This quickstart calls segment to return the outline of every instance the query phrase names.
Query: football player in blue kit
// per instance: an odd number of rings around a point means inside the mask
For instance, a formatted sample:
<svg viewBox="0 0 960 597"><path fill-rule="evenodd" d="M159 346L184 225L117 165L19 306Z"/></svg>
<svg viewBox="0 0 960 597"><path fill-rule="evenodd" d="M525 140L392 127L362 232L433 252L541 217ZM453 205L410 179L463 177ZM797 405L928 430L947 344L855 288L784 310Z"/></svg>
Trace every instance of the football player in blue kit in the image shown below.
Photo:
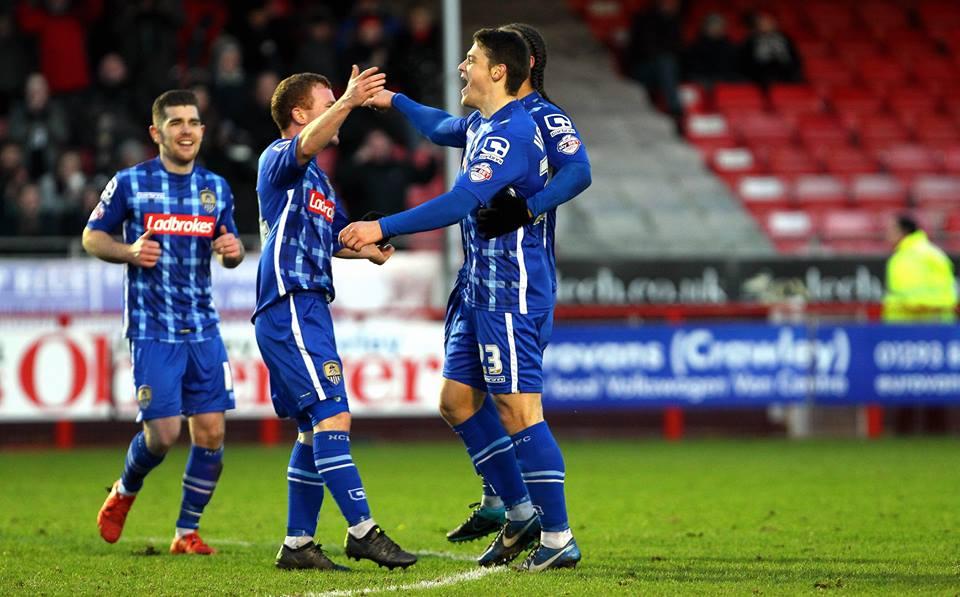
<svg viewBox="0 0 960 597"><path fill-rule="evenodd" d="M233 194L225 179L195 164L204 132L196 98L191 91L173 90L160 95L153 104L150 136L160 149L158 157L119 172L105 187L83 233L83 249L106 262L125 264L124 329L130 345L141 429L130 444L121 478L114 483L97 517L101 538L112 544L119 539L129 510L148 473L161 463L181 432L181 417L186 415L192 444L182 483L183 499L170 552L208 555L215 552L197 534L200 518L217 485L223 466L224 411L234 408L233 382L227 356L218 328L219 319L212 301L210 261L213 254L225 268L239 266L245 252L235 233ZM122 226L122 241L115 240L110 234Z"/></svg>
<svg viewBox="0 0 960 597"><path fill-rule="evenodd" d="M330 82L321 75L302 72L280 82L272 97L271 112L282 137L271 143L260 156L257 183L263 247L258 270L256 311L253 316L258 347L270 373L271 394L278 417L296 419L299 432L287 467L288 493L288 531L275 561L281 569L345 570L326 556L314 538L325 487L329 490L348 524L345 552L349 558L368 559L388 568L411 566L418 558L402 549L385 534L372 517L365 491L350 451L350 412L328 304L334 300L331 266L331 257L368 259L379 266L393 254L393 246L371 246L355 251L338 244L338 234L348 221L344 208L325 172L318 166L315 156L328 145L338 142L337 131L349 113L383 88L385 76L372 67L360 73L355 65L347 88L341 97L335 100Z"/></svg>
<svg viewBox="0 0 960 597"><path fill-rule="evenodd" d="M490 489L491 499L497 494L508 518L497 537L479 559L481 565L506 564L539 539L540 547L532 551L520 568L531 571L575 566L581 556L568 524L563 493L564 467L561 452L542 417L542 351L550 337L555 289L551 219L526 217L511 227L495 231L479 229L479 221L488 210L524 208L524 198L542 200L539 208L547 212L580 191L565 190L561 199L542 196L548 165L542 133L516 95L530 79L530 53L524 40L512 31L487 29L476 32L473 45L459 69L466 82L461 102L479 110L466 118L454 118L444 112L420 106L404 96L383 92L369 102L374 108L397 107L436 142L465 148L461 172L452 191L419 207L375 222L351 224L341 235L343 244L357 248L386 236L441 227L460 220L466 260L448 304L443 388L441 394L441 414L466 444L468 453ZM484 407L487 392L495 398ZM498 192L509 186L509 196Z"/></svg>

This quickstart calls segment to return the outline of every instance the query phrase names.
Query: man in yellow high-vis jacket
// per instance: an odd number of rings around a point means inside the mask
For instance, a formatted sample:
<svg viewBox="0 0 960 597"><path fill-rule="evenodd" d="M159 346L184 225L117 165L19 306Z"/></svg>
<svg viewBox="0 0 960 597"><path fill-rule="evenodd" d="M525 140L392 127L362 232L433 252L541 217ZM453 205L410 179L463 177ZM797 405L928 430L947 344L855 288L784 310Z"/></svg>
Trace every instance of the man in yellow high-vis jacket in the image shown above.
<svg viewBox="0 0 960 597"><path fill-rule="evenodd" d="M894 251L887 263L886 276L886 292L883 302L883 320L889 322L955 322L957 298L953 263L945 253L931 242L912 217L900 214L891 224L890 233L896 244Z"/></svg>

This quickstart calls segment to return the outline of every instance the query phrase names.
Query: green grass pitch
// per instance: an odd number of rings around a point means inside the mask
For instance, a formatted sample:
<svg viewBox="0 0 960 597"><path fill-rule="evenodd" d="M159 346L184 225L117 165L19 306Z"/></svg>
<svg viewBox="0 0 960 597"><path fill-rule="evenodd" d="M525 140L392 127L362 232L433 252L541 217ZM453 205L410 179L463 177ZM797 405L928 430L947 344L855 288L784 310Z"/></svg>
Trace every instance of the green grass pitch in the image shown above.
<svg viewBox="0 0 960 597"><path fill-rule="evenodd" d="M435 594L483 595L836 594L960 594L960 442L946 439L903 439L874 442L844 441L791 442L782 440L657 442L563 441L567 465L567 493L573 528L585 558L578 569L529 576L506 569L479 571L470 561L485 544L449 545L443 531L463 519L479 488L462 448L454 442L429 444L357 443L354 451L376 518L398 543L421 554L421 561L410 570L389 572L368 562L351 562L352 573L282 572L271 566L285 528L287 448L227 445L224 475L202 522L203 536L221 552L213 557L169 556L167 550L177 512L185 449L178 447L148 480L128 520L123 538L115 546L104 543L96 532L95 515L122 462L123 449L0 453L0 594L69 594L73 595L350 594L396 590ZM344 523L328 493L317 535L336 561L343 563Z"/></svg>

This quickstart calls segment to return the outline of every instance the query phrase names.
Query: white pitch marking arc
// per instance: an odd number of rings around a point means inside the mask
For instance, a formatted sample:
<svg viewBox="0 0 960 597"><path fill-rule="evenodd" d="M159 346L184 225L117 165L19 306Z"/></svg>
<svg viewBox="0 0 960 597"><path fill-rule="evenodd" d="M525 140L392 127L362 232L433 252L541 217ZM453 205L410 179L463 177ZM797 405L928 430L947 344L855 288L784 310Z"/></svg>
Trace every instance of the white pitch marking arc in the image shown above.
<svg viewBox="0 0 960 597"><path fill-rule="evenodd" d="M306 597L351 597L357 595L365 595L375 593L435 589L477 580L489 575L505 571L507 567L493 567L491 568L479 568L433 579L404 584L371 587L348 590L340 590L317 593L305 593Z"/></svg>

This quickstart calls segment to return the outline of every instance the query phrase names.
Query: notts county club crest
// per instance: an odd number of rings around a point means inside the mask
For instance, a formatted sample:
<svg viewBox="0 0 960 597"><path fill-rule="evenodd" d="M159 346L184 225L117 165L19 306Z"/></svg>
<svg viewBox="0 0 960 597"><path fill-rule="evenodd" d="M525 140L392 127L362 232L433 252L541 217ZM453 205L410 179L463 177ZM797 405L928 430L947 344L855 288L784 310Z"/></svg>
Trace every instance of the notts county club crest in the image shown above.
<svg viewBox="0 0 960 597"><path fill-rule="evenodd" d="M141 410L147 410L152 400L152 390L150 385L142 385L138 387L136 397L138 404Z"/></svg>
<svg viewBox="0 0 960 597"><path fill-rule="evenodd" d="M216 206L216 196L214 192L209 189L202 189L199 196L202 206L207 213L212 213Z"/></svg>
<svg viewBox="0 0 960 597"><path fill-rule="evenodd" d="M332 384L336 385L340 383L342 379L342 376L340 366L336 361L328 361L323 363L323 371L325 376Z"/></svg>

